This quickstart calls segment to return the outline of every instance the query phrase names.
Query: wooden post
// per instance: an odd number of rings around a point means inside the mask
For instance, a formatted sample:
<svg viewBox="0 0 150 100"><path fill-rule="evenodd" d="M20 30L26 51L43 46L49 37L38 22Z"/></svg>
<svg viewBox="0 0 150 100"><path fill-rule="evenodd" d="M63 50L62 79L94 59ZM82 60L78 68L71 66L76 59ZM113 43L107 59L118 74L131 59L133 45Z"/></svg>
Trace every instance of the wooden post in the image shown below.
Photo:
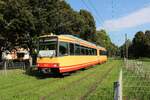
<svg viewBox="0 0 150 100"><path fill-rule="evenodd" d="M4 60L4 74L7 75L7 60Z"/></svg>
<svg viewBox="0 0 150 100"><path fill-rule="evenodd" d="M114 100L122 100L122 70L121 68L119 79L119 81L114 82Z"/></svg>
<svg viewBox="0 0 150 100"><path fill-rule="evenodd" d="M121 68L119 79L119 96L118 100L122 100L122 70Z"/></svg>
<svg viewBox="0 0 150 100"><path fill-rule="evenodd" d="M118 100L118 98L119 92L118 94L119 90L118 92L119 88L119 82L117 81L115 82L114 83L114 100Z"/></svg>

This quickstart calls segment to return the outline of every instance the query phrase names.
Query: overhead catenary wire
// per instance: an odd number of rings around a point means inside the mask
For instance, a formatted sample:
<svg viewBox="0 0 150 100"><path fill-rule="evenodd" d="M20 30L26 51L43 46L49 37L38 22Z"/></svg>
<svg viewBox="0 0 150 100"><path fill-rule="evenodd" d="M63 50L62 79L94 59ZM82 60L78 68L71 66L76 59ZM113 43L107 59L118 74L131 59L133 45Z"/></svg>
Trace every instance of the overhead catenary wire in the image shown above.
<svg viewBox="0 0 150 100"><path fill-rule="evenodd" d="M89 6L90 4L93 9L95 13L98 17L98 22L100 17L101 20L103 24L104 23L105 23L104 19L103 18L99 12L96 8L91 0L86 0L89 2ZM112 0L111 2L112 6L111 9L112 7L112 18L114 18L115 14L115 10L117 2L116 4L116 0ZM102 26L105 30L106 29L108 28L106 27L102 24ZM84 0L80 0L83 1L84 3Z"/></svg>
<svg viewBox="0 0 150 100"><path fill-rule="evenodd" d="M107 28L105 26L104 27L102 23L106 22L104 20L103 17L100 15L99 11L96 8L94 5L92 1L89 0L87 0L89 2L88 4L84 0L81 0L84 5L89 11L92 11L93 10L95 12L95 18L97 19L97 22L102 25L102 26L104 29ZM51 11L51 15L49 15L51 17L55 16L56 14L60 14L60 11L63 10L63 7L60 6L57 10ZM72 21L70 21L66 23L60 23L61 24L54 28L58 28L62 26L67 25L67 24L73 25L73 23L71 23ZM88 4L89 4L89 5Z"/></svg>
<svg viewBox="0 0 150 100"><path fill-rule="evenodd" d="M104 19L103 18L95 7L93 3L89 0L87 0L97 15L101 20L104 24Z"/></svg>
<svg viewBox="0 0 150 100"><path fill-rule="evenodd" d="M84 0L81 0L82 2L89 11L92 11L92 9L86 4ZM100 25L101 23L101 22L97 16L97 14L95 17L99 23Z"/></svg>

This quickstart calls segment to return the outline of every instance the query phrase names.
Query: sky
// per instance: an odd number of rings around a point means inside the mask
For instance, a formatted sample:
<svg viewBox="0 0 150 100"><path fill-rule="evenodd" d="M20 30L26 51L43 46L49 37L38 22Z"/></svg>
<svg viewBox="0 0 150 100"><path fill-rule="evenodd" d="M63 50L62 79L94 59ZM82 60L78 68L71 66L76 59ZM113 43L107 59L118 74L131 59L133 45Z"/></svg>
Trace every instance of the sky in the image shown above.
<svg viewBox="0 0 150 100"><path fill-rule="evenodd" d="M76 11L80 11L80 9L85 9L89 11L93 16L95 20L97 30L104 29L106 30L112 41L114 43L119 46L120 46L124 43L125 39L125 34L127 34L128 39L132 40L137 31L141 31L145 32L146 30L150 30L150 0L64 0L68 3L69 3L72 8Z"/></svg>

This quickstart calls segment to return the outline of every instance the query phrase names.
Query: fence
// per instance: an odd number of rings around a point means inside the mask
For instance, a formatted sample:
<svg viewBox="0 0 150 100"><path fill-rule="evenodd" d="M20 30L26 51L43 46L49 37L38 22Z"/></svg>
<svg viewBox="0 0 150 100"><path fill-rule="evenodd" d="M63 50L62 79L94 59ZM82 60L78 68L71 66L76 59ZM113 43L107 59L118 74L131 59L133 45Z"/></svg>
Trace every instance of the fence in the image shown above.
<svg viewBox="0 0 150 100"><path fill-rule="evenodd" d="M8 60L4 60L1 62L0 63L0 73L7 75L8 70L11 69L20 69L24 70L29 71L34 67L36 67L32 65L32 59L29 60L21 61Z"/></svg>
<svg viewBox="0 0 150 100"><path fill-rule="evenodd" d="M133 60L125 60L125 66L123 68L123 100L150 100L150 71L148 70L150 66L148 68L148 65L144 64L144 62L143 61Z"/></svg>

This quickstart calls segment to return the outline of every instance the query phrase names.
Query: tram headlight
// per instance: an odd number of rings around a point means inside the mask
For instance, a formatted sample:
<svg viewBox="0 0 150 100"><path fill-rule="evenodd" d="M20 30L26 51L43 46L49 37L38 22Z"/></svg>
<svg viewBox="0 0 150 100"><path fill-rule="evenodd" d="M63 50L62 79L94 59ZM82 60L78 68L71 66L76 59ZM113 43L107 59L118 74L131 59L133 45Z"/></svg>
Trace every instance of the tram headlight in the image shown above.
<svg viewBox="0 0 150 100"><path fill-rule="evenodd" d="M59 67L59 64L57 63L52 66L54 67Z"/></svg>
<svg viewBox="0 0 150 100"><path fill-rule="evenodd" d="M38 62L37 66L39 67L40 65Z"/></svg>

